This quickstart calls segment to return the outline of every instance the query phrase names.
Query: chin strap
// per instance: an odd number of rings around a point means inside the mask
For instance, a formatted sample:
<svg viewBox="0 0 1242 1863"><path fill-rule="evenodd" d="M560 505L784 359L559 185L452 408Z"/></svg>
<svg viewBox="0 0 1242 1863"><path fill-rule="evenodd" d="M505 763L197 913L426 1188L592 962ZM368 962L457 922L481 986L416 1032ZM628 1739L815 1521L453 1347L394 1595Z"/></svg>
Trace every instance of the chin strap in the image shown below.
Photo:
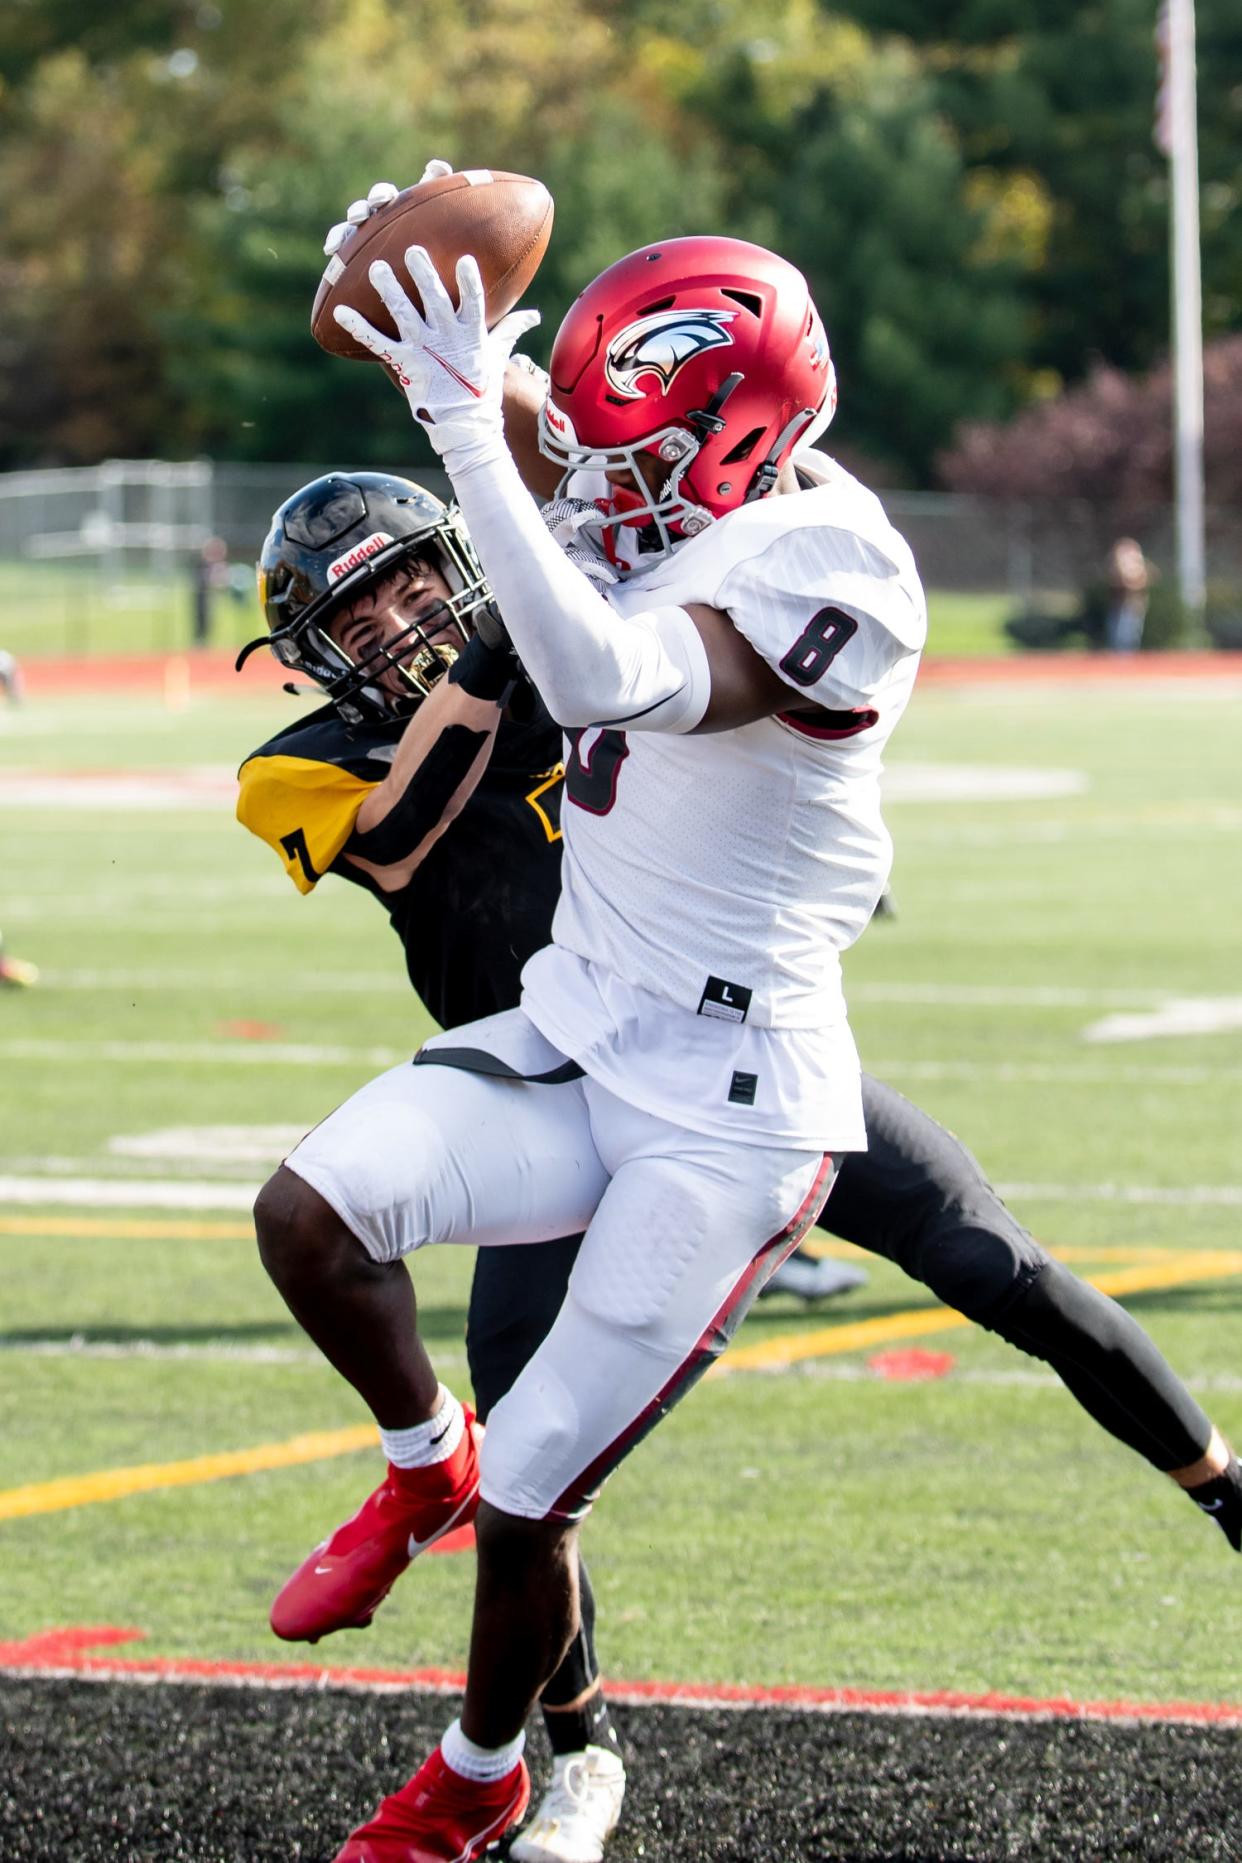
<svg viewBox="0 0 1242 1863"><path fill-rule="evenodd" d="M789 421L774 441L766 457L755 471L743 503L750 503L769 494L775 486L781 468L780 464L781 456L785 450L814 417L814 409L803 408Z"/></svg>

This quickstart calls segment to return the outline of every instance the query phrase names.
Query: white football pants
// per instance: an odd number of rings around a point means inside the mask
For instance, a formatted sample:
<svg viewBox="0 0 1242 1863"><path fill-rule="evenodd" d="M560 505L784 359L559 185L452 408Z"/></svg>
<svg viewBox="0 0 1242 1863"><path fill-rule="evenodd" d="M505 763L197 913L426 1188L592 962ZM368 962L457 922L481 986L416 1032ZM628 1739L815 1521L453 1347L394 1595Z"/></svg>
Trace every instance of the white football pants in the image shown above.
<svg viewBox="0 0 1242 1863"><path fill-rule="evenodd" d="M719 1355L768 1275L790 1253L823 1207L835 1172L823 1154L740 1144L703 1136L637 1109L586 1077L555 1085L500 1079L440 1064L399 1065L369 1083L313 1130L285 1163L321 1195L376 1261L391 1261L427 1244L516 1245L585 1232L563 1307L548 1337L490 1417L483 1445L481 1493L497 1508L521 1517L574 1519L586 1514L604 1478ZM523 1074L554 1070L564 1059L517 1008L440 1036L427 1049L471 1047L499 1057Z"/></svg>

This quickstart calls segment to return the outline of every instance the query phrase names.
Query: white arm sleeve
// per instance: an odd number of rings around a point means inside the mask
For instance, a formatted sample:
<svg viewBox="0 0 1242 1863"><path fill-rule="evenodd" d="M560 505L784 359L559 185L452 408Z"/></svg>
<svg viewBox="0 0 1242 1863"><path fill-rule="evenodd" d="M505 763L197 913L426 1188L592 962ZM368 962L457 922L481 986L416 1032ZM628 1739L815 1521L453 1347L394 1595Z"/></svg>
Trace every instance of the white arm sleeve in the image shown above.
<svg viewBox="0 0 1242 1863"><path fill-rule="evenodd" d="M631 730L688 733L702 720L710 695L710 674L706 650L691 617L680 607L661 608L623 618L567 558L549 534L507 451L495 452L454 475L454 491L517 653L554 720L567 729L602 724Z"/></svg>

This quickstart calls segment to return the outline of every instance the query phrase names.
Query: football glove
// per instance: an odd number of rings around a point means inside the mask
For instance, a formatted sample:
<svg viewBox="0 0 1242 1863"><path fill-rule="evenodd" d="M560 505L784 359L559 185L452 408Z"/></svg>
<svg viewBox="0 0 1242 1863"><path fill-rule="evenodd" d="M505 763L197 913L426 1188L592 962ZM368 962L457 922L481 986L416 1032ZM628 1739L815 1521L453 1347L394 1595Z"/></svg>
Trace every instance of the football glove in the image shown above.
<svg viewBox="0 0 1242 1863"><path fill-rule="evenodd" d="M352 307L338 305L333 314L340 327L391 369L405 391L409 405L450 472L465 470L503 444L501 402L505 368L515 344L541 320L537 311L511 311L489 331L486 324L484 287L476 259L464 254L454 268L460 305L456 309L425 248L413 244L404 255L405 266L423 304L421 316L386 261L373 262L368 277L400 333L395 340L377 330Z"/></svg>
<svg viewBox="0 0 1242 1863"><path fill-rule="evenodd" d="M350 229L363 225L375 211L392 203L401 191L394 182L378 181L369 190L367 196L350 204L344 221L334 224L326 234L323 250L330 257L336 254ZM432 158L427 163L416 185L454 173L451 164L439 158Z"/></svg>

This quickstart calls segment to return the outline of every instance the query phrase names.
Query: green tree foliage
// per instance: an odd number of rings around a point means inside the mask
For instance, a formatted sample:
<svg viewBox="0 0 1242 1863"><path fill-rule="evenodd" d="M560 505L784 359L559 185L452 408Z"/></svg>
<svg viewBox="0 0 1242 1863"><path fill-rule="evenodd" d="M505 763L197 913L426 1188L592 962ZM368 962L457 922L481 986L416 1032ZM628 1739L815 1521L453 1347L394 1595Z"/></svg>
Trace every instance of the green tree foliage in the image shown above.
<svg viewBox="0 0 1242 1863"><path fill-rule="evenodd" d="M942 478L952 489L1022 500L1087 500L1119 529L1151 519L1168 508L1173 496L1172 382L1167 362L1145 374L1130 374L1099 364L1087 379L1057 398L1033 405L1005 425L975 422L962 428L955 446L940 462ZM1242 335L1218 339L1205 347L1205 486L1209 508L1231 525L1242 506Z"/></svg>
<svg viewBox="0 0 1242 1863"><path fill-rule="evenodd" d="M765 44L742 43L699 85L694 102L706 119L728 126L721 152L731 179L730 224L774 244L805 271L824 315L841 381L841 409L832 442L847 455L859 454L906 481L921 481L959 419L997 417L1018 399L1027 323L1018 285L1026 262L1021 241L1007 223L1007 201L970 195L959 149L937 112L934 93L909 52L894 46L878 53L857 35L839 35L835 58L817 70L801 65L778 83Z"/></svg>
<svg viewBox="0 0 1242 1863"><path fill-rule="evenodd" d="M1040 189L1048 208L1045 251L1029 278L1031 383L1046 390L1078 380L1100 361L1125 370L1152 367L1169 343L1169 175L1152 135L1157 81L1156 0L1099 0L1084 6L1057 0L959 0L959 4L921 4L919 0L850 0L823 10L834 19L843 11L872 32L899 35L916 49L970 170L993 188L1002 177L1026 176ZM1235 0L1197 0L1197 56L1205 329L1209 338L1238 327L1242 290L1242 222L1237 152L1242 131L1242 15Z"/></svg>
<svg viewBox="0 0 1242 1863"><path fill-rule="evenodd" d="M724 230L777 247L805 269L824 311L843 384L836 444L906 482L925 480L959 422L994 420L1083 373L1094 355L1125 368L1155 360L1167 329L1166 173L1149 140L1154 69L1150 0L1102 0L1091 6L855 0L845 8L802 0L685 0L677 10L646 0L462 0L453 8L418 0L120 0L86 11L63 0L12 0L0 13L0 467L138 453L414 465L428 457L403 405L376 368L323 356L308 332L325 228L377 177L409 182L428 155L540 174L558 202L553 243L533 294L546 320L529 345L541 358L572 295L609 260L647 240L693 230ZM1233 0L1201 0L1206 298L1211 327L1235 326L1242 293L1242 240L1233 154L1242 106L1242 26Z"/></svg>

